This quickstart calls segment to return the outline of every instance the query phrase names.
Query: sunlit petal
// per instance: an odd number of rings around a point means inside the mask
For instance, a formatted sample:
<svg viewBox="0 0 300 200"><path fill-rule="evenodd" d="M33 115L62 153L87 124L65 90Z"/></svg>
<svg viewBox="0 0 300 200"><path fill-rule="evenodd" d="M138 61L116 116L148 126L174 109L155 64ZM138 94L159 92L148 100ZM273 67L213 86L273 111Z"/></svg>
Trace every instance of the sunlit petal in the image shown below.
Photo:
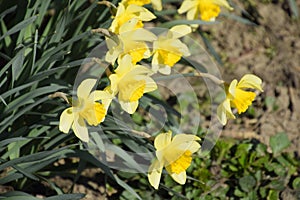
<svg viewBox="0 0 300 200"><path fill-rule="evenodd" d="M65 109L62 113L60 117L59 129L61 132L68 133L73 123L74 119L73 108L71 107L66 109Z"/></svg>
<svg viewBox="0 0 300 200"><path fill-rule="evenodd" d="M158 11L161 11L162 9L162 0L151 0L153 8Z"/></svg>
<svg viewBox="0 0 300 200"><path fill-rule="evenodd" d="M192 32L192 30L190 26L184 25L179 25L175 26L170 29L170 33L172 33L172 38L179 38L184 36Z"/></svg>
<svg viewBox="0 0 300 200"><path fill-rule="evenodd" d="M230 105L230 101L231 100L227 99L224 101L218 106L217 111L217 117L219 121L220 121L222 125L226 125L227 121L227 118L235 119L235 117L233 113L232 112Z"/></svg>
<svg viewBox="0 0 300 200"><path fill-rule="evenodd" d="M162 133L157 136L156 137L154 141L154 145L155 147L158 151L164 148L171 143L172 133L173 132L169 131L165 133Z"/></svg>
<svg viewBox="0 0 300 200"><path fill-rule="evenodd" d="M236 79L234 79L230 84L228 90L229 95L228 98L235 98L236 94L236 89L237 83L238 83Z"/></svg>
<svg viewBox="0 0 300 200"><path fill-rule="evenodd" d="M178 9L178 13L181 14L186 12L194 7L195 7L195 6L197 2L193 0L186 0L180 5L182 6Z"/></svg>
<svg viewBox="0 0 300 200"><path fill-rule="evenodd" d="M148 172L148 179L151 185L156 189L158 189L158 188L160 181L163 167L163 163L162 165L157 159L155 159L150 166Z"/></svg>
<svg viewBox="0 0 300 200"><path fill-rule="evenodd" d="M77 89L77 95L79 98L80 99L87 99L89 95L90 94L92 89L95 85L97 81L96 79L87 79L83 80L80 84Z"/></svg>
<svg viewBox="0 0 300 200"><path fill-rule="evenodd" d="M245 89L250 88L257 89L261 91L263 91L262 86L261 88L262 83L262 80L258 77L252 74L247 74L243 76L239 82L237 86L237 87L243 89L241 88Z"/></svg>
<svg viewBox="0 0 300 200"><path fill-rule="evenodd" d="M138 101L129 102L119 101L120 104L123 110L130 114L133 114L136 110L138 106Z"/></svg>
<svg viewBox="0 0 300 200"><path fill-rule="evenodd" d="M81 117L76 117L74 120L74 122L72 126L72 128L74 132L74 133L78 138L84 142L88 142L89 140L88 130L86 126L86 123L85 123L83 118Z"/></svg>
<svg viewBox="0 0 300 200"><path fill-rule="evenodd" d="M184 171L179 174L174 173L170 174L173 179L178 183L182 185L186 183L186 171Z"/></svg>

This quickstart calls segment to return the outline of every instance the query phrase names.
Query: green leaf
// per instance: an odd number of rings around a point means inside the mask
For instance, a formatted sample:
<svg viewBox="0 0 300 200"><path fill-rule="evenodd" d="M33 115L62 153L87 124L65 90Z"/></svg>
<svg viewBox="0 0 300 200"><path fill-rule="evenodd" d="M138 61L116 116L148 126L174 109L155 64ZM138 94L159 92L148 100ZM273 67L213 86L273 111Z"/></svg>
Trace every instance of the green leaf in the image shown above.
<svg viewBox="0 0 300 200"><path fill-rule="evenodd" d="M0 39L1 40L7 36L11 35L27 27L28 27L28 25L32 24L37 18L37 16L33 16L29 18L24 20L13 27L1 36Z"/></svg>
<svg viewBox="0 0 300 200"><path fill-rule="evenodd" d="M7 167L18 164L27 162L31 162L43 159L44 158L50 156L54 154L62 151L70 147L71 146L66 146L62 148L49 151L45 151L32 154L20 157L13 160L8 161L0 165L0 171L6 168Z"/></svg>
<svg viewBox="0 0 300 200"><path fill-rule="evenodd" d="M206 47L209 52L222 67L223 65L223 63L221 58L214 48L206 34L205 34L199 30L198 32L200 35Z"/></svg>
<svg viewBox="0 0 300 200"><path fill-rule="evenodd" d="M294 17L298 18L299 16L298 8L297 4L295 0L288 0L289 6L294 16Z"/></svg>
<svg viewBox="0 0 300 200"><path fill-rule="evenodd" d="M239 179L239 185L240 185L242 190L246 192L250 192L255 186L256 185L256 181L254 177L249 175L250 176L245 176Z"/></svg>
<svg viewBox="0 0 300 200"><path fill-rule="evenodd" d="M9 192L6 193L2 194L1 194L0 198L1 200L3 196L5 200L39 200L41 199L32 196L24 192L18 191L13 191Z"/></svg>
<svg viewBox="0 0 300 200"><path fill-rule="evenodd" d="M61 194L63 195L58 195L46 198L43 200L77 200L81 199L85 197L85 194Z"/></svg>
<svg viewBox="0 0 300 200"><path fill-rule="evenodd" d="M159 27L168 28L170 28L177 25L183 25L181 24L188 25L194 24L203 25L210 25L219 23L217 22L211 22L199 20L171 20L173 21L163 23L159 25Z"/></svg>
<svg viewBox="0 0 300 200"><path fill-rule="evenodd" d="M267 200L278 200L279 198L279 191L274 190L270 190L268 196L267 195Z"/></svg>
<svg viewBox="0 0 300 200"><path fill-rule="evenodd" d="M238 16L234 14L224 13L220 14L230 19L232 19L236 21L247 25L251 25L255 26L258 25L253 22L245 18Z"/></svg>
<svg viewBox="0 0 300 200"><path fill-rule="evenodd" d="M25 50L27 48L23 48L17 53L16 58L12 64L12 74L13 80L11 81L16 81L19 77L24 68L23 66L25 55L24 56Z"/></svg>
<svg viewBox="0 0 300 200"><path fill-rule="evenodd" d="M290 142L287 135L286 134L282 132L283 133L279 133L275 135L270 138L270 144L269 144L271 148L274 155L278 155L276 154L280 153L290 145Z"/></svg>
<svg viewBox="0 0 300 200"><path fill-rule="evenodd" d="M298 178L295 178L292 184L293 188L293 189L298 190L300 189L300 177L296 177Z"/></svg>

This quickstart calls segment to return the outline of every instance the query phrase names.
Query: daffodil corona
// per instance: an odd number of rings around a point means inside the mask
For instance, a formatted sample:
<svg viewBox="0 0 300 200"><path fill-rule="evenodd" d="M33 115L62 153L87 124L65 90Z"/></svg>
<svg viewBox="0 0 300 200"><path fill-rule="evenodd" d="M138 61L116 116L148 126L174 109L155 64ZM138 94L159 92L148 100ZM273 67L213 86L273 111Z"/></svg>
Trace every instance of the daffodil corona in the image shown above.
<svg viewBox="0 0 300 200"><path fill-rule="evenodd" d="M163 74L170 74L171 70L171 66L172 67L180 60L182 56L188 56L191 54L190 53L187 46L178 39L179 38L184 36L190 33L191 32L191 28L189 26L185 25L177 25L179 26L175 26L169 30L166 36L163 35L158 37L158 39L153 42L153 49L152 68L154 72L158 71Z"/></svg>
<svg viewBox="0 0 300 200"><path fill-rule="evenodd" d="M153 71L144 66L140 65L134 65L131 59L132 59L130 55L126 55L121 59L119 61L119 65L115 71L115 73L110 75L109 77L111 84L110 89L114 95L118 94L118 99L122 108L130 114L133 114L136 110L138 106L138 101L145 93L153 91L157 89L157 86L153 79L149 76L153 74Z"/></svg>
<svg viewBox="0 0 300 200"><path fill-rule="evenodd" d="M193 20L198 19L200 14L200 16L201 20L208 21L214 21L215 19L219 14L221 10L220 7L224 7L230 10L234 9L228 4L229 3L225 0L184 0L181 6L178 10L178 13L182 14L183 13L187 12L187 19L189 20Z"/></svg>
<svg viewBox="0 0 300 200"><path fill-rule="evenodd" d="M169 132L160 134L156 137L154 141L154 145L156 149L156 157L153 161L149 168L148 173L148 179L151 185L156 189L158 189L159 184L161 177L163 167L165 167L167 171L174 180L180 184L185 184L186 180L186 170L190 165L192 161L192 154L196 152L200 149L200 145L197 141L201 139L195 135L187 134L177 134L172 139L172 133L170 130Z"/></svg>
<svg viewBox="0 0 300 200"><path fill-rule="evenodd" d="M226 99L218 106L217 111L217 115L220 122L224 125L227 123L227 118L230 118L235 119L235 117L233 113L232 112L231 108L236 108L238 112L238 114L245 112L255 99L256 95L254 92L250 91L247 90L252 89L256 89L262 92L262 80L258 77L252 74L247 74L238 82L236 79L231 82L229 86L225 86L226 94Z"/></svg>
<svg viewBox="0 0 300 200"><path fill-rule="evenodd" d="M101 123L104 119L108 108L112 98L111 94L105 91L98 91L98 90L91 92L92 88L96 85L96 79L87 79L82 81L77 90L77 99L73 98L72 103L72 107L65 109L62 113L60 117L59 130L65 133L68 133L71 127L77 137L81 140L85 142L89 141L88 129L87 128L86 123L95 126Z"/></svg>

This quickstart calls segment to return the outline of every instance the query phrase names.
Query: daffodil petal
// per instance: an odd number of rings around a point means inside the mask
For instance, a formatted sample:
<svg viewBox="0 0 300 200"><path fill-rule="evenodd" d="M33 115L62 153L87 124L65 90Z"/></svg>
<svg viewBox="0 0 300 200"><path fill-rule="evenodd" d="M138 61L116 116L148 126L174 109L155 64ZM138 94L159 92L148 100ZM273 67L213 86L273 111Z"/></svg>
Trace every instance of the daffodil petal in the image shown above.
<svg viewBox="0 0 300 200"><path fill-rule="evenodd" d="M170 144L171 143L172 133L171 131L167 131L169 132L158 134L160 135L157 135L154 141L154 146L158 151L164 148Z"/></svg>
<svg viewBox="0 0 300 200"><path fill-rule="evenodd" d="M152 4L152 6L155 10L160 11L162 10L162 4L161 0L151 0Z"/></svg>
<svg viewBox="0 0 300 200"><path fill-rule="evenodd" d="M186 0L180 5L182 6L178 9L178 13L181 14L186 12L192 8L196 6L195 5L198 3L196 1L192 0Z"/></svg>
<svg viewBox="0 0 300 200"><path fill-rule="evenodd" d="M83 118L81 117L76 117L74 120L74 122L72 126L72 128L74 132L74 133L78 138L84 142L88 142L89 140L88 130L86 126L86 124Z"/></svg>
<svg viewBox="0 0 300 200"><path fill-rule="evenodd" d="M123 110L130 114L133 114L136 110L138 106L138 101L129 102L119 101L120 104Z"/></svg>
<svg viewBox="0 0 300 200"><path fill-rule="evenodd" d="M148 179L150 184L156 189L158 189L159 184L160 182L163 166L157 159L155 159L150 166L148 172Z"/></svg>
<svg viewBox="0 0 300 200"><path fill-rule="evenodd" d="M190 26L184 25L178 25L173 27L172 27L169 32L172 33L172 38L179 38L184 36L192 32L192 30Z"/></svg>
<svg viewBox="0 0 300 200"><path fill-rule="evenodd" d="M182 151L186 151L188 150L192 152L193 153L197 152L200 148L200 144L197 142L195 141L199 141L202 140L198 137L194 135L190 134L178 134L176 135L175 135L172 141L172 147L175 149L179 149Z"/></svg>
<svg viewBox="0 0 300 200"><path fill-rule="evenodd" d="M262 80L258 77L252 74L247 74L243 76L239 82L237 86L239 88L250 88L257 89L261 91L263 91L262 86L261 88L262 82Z"/></svg>
<svg viewBox="0 0 300 200"><path fill-rule="evenodd" d="M95 85L97 81L96 79L86 79L84 80L80 83L80 84L77 89L77 96L81 99L87 99L89 95L90 94L92 89Z"/></svg>
<svg viewBox="0 0 300 200"><path fill-rule="evenodd" d="M231 96L227 97L229 98L231 98L229 99L235 98L236 94L236 90L237 84L238 83L236 79L234 79L230 84L228 90L228 91Z"/></svg>
<svg viewBox="0 0 300 200"><path fill-rule="evenodd" d="M145 29L141 28L130 32L131 37L134 38L135 41L149 41L149 42L153 41L157 39L156 35Z"/></svg>
<svg viewBox="0 0 300 200"><path fill-rule="evenodd" d="M111 90L113 94L117 94L118 92L118 84L120 80L118 76L116 74L112 74L109 76L110 84L111 82L110 89Z"/></svg>
<svg viewBox="0 0 300 200"><path fill-rule="evenodd" d="M153 72L150 68L140 65L136 65L134 68L123 77L123 80L131 80L133 79L140 80L144 79L145 76L149 76L153 74Z"/></svg>
<svg viewBox="0 0 300 200"><path fill-rule="evenodd" d="M217 111L217 117L220 122L222 125L226 125L227 121L227 118L235 119L235 117L233 113L232 112L230 105L230 101L231 100L227 99L225 100L218 106Z"/></svg>
<svg viewBox="0 0 300 200"><path fill-rule="evenodd" d="M141 21L136 18L133 18L122 25L119 30L119 33L122 34L129 32L133 32L136 28L137 24Z"/></svg>
<svg viewBox="0 0 300 200"><path fill-rule="evenodd" d="M144 89L144 93L150 92L155 90L157 89L157 85L156 83L151 77L142 75L137 75L136 78L136 80L145 80L145 83L146 85Z"/></svg>
<svg viewBox="0 0 300 200"><path fill-rule="evenodd" d="M97 101L107 99L112 99L113 97L113 95L106 91L96 90L92 92L89 96L89 100L93 101Z"/></svg>
<svg viewBox="0 0 300 200"><path fill-rule="evenodd" d="M131 13L139 13L138 17L139 17L140 20L145 21L151 21L151 20L156 18L156 16L150 12L150 11L145 8L144 7L132 4L130 5L126 8L126 12Z"/></svg>
<svg viewBox="0 0 300 200"><path fill-rule="evenodd" d="M62 113L60 117L59 129L61 132L68 133L73 123L74 119L73 108L71 107L66 109L65 109Z"/></svg>
<svg viewBox="0 0 300 200"><path fill-rule="evenodd" d="M193 141L199 141L201 140L198 136L190 134L186 134L183 133L175 135L172 141L172 142L177 143L181 142L181 143Z"/></svg>
<svg viewBox="0 0 300 200"><path fill-rule="evenodd" d="M118 74L125 74L129 72L134 68L134 65L132 63L132 59L130 55L126 55L124 56L120 59L118 60L119 64L119 65L115 71Z"/></svg>
<svg viewBox="0 0 300 200"><path fill-rule="evenodd" d="M165 66L159 67L158 71L162 74L167 75L171 74L171 67L167 65L163 65Z"/></svg>
<svg viewBox="0 0 300 200"><path fill-rule="evenodd" d="M217 117L220 122L223 126L226 125L227 121L226 110L224 109L224 105L222 104L220 104L217 109Z"/></svg>
<svg viewBox="0 0 300 200"><path fill-rule="evenodd" d="M182 185L185 184L186 180L186 171L184 171L179 174L174 173L170 174L173 179L174 180L178 183Z"/></svg>

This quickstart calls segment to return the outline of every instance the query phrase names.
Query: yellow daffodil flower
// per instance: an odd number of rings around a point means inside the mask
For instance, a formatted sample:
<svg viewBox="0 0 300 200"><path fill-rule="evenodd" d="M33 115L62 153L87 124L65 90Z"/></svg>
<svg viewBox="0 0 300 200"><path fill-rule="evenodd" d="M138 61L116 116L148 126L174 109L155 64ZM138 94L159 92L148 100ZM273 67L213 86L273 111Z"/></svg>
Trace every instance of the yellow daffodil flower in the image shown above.
<svg viewBox="0 0 300 200"><path fill-rule="evenodd" d="M153 91L157 89L157 86L153 79L149 77L153 72L145 66L139 65L133 65L130 55L126 55L121 59L119 61L119 65L115 71L115 74L111 74L109 77L111 84L110 89L114 94L118 94L118 99L122 108L130 114L133 114L136 110L138 106L138 101L143 95L145 93Z"/></svg>
<svg viewBox="0 0 300 200"><path fill-rule="evenodd" d="M81 140L85 142L89 142L89 137L88 130L86 124L87 123L91 125L95 126L101 123L104 119L113 96L106 91L102 91L94 90L96 91L91 91L95 85L97 80L95 79L86 79L78 86L77 91L77 95L78 99L72 99L72 107L65 109L60 116L59 129L61 132L68 133L71 127L77 137ZM101 103L99 102L101 99Z"/></svg>
<svg viewBox="0 0 300 200"><path fill-rule="evenodd" d="M144 58L147 58L151 56L151 51L150 51L146 42L152 42L158 38L152 33L142 28L136 29L132 29L138 21L134 19L123 25L120 29L120 34L113 38L106 38L106 43L108 48L108 52L106 54L105 60L110 63L114 64L116 60L121 58L128 54L132 56L132 62L135 64Z"/></svg>
<svg viewBox="0 0 300 200"><path fill-rule="evenodd" d="M217 115L220 122L224 125L227 123L227 118L230 118L235 119L235 117L233 113L232 112L231 108L236 108L239 115L240 114L244 112L245 112L255 99L256 95L255 93L251 91L247 91L247 90L252 89L256 89L262 92L262 80L258 77L252 74L245 74L239 82L236 79L231 82L229 86L225 88L226 92L226 99L218 106L217 111Z"/></svg>
<svg viewBox="0 0 300 200"><path fill-rule="evenodd" d="M187 134L177 134L172 139L172 133L170 130L169 132L160 134L155 138L154 142L154 146L156 149L156 157L150 166L148 172L148 179L151 185L157 190L159 185L163 168L164 167L174 180L180 184L185 184L186 180L186 169L190 166L192 159L192 154L196 152L200 149L200 145L197 141L201 139L195 135Z"/></svg>
<svg viewBox="0 0 300 200"><path fill-rule="evenodd" d="M153 49L152 68L154 72L158 71L163 74L170 74L171 72L171 67L172 67L180 60L182 56L188 56L191 54L190 53L187 46L178 39L179 38L184 36L188 34L192 31L190 26L184 25L177 25L179 26L175 26L169 30L166 36L159 36L158 39L153 42Z"/></svg>
<svg viewBox="0 0 300 200"><path fill-rule="evenodd" d="M156 10L161 11L162 9L162 4L161 0L122 0L122 2L125 6L133 4L136 5L142 6L146 4L152 3L153 8Z"/></svg>
<svg viewBox="0 0 300 200"><path fill-rule="evenodd" d="M198 18L200 14L200 19L206 21L214 21L217 16L219 15L220 11L220 7L224 7L230 10L234 9L228 4L229 3L225 0L184 0L184 1L181 6L178 10L178 13L182 14L183 13L187 12L187 19L189 20L193 20L198 19Z"/></svg>
<svg viewBox="0 0 300 200"><path fill-rule="evenodd" d="M134 29L141 28L143 27L143 21L151 21L151 20L156 18L150 11L145 8L144 7L132 4L125 7L124 4L120 3L119 2L116 15L109 29L114 33L118 34L122 25L123 25L127 22L133 19L135 19L138 21L137 22L134 27Z"/></svg>

